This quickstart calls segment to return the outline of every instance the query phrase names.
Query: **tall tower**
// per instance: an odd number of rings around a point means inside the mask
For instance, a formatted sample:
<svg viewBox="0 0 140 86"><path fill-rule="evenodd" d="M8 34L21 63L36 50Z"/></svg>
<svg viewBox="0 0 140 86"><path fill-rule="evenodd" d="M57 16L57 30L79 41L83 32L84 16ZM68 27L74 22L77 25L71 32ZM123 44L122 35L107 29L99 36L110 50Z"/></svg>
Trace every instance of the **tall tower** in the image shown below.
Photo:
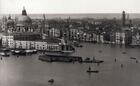
<svg viewBox="0 0 140 86"><path fill-rule="evenodd" d="M43 24L41 33L44 34L46 27L46 18L44 13L43 16Z"/></svg>
<svg viewBox="0 0 140 86"><path fill-rule="evenodd" d="M124 10L122 13L122 26L124 27L126 23L126 15Z"/></svg>

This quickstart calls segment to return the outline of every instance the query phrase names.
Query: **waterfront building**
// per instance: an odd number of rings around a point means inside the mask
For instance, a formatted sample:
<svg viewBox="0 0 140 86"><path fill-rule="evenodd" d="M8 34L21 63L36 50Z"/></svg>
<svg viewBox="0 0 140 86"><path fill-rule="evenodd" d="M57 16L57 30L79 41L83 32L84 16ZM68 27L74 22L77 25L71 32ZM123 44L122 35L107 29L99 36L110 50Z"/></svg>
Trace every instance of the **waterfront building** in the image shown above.
<svg viewBox="0 0 140 86"><path fill-rule="evenodd" d="M103 43L104 43L104 38L102 33L100 36L100 42Z"/></svg>
<svg viewBox="0 0 140 86"><path fill-rule="evenodd" d="M50 29L49 30L49 36L52 37L56 37L56 38L60 37L60 30L56 28L52 28Z"/></svg>
<svg viewBox="0 0 140 86"><path fill-rule="evenodd" d="M6 29L7 27L7 18L4 16L3 15L2 22L2 24L1 27L3 33Z"/></svg>
<svg viewBox="0 0 140 86"><path fill-rule="evenodd" d="M128 37L128 35L124 32L119 32L118 30L115 34L115 43L118 44L126 44L127 43L126 40L127 42L126 37Z"/></svg>
<svg viewBox="0 0 140 86"><path fill-rule="evenodd" d="M12 19L10 15L9 16L7 20L7 21L6 25L7 23L5 31L9 33L12 32L13 32L13 31L15 27L15 23L13 19Z"/></svg>
<svg viewBox="0 0 140 86"><path fill-rule="evenodd" d="M14 48L23 49L35 49L39 50L54 51L61 51L61 41L60 39L48 37L49 38L43 38L42 35L45 34L40 32L40 33L36 31L36 28L33 28L32 23L32 19L28 16L25 8L23 8L22 13L17 19L15 22L14 24L14 22L9 15L9 18L8 16L7 24L5 28L5 33L3 33L2 38L2 46L8 48L12 48L16 49ZM55 36L54 33L53 35Z"/></svg>
<svg viewBox="0 0 140 86"><path fill-rule="evenodd" d="M104 38L104 43L109 43L110 39L110 37L108 33L104 32L103 36Z"/></svg>
<svg viewBox="0 0 140 86"><path fill-rule="evenodd" d="M120 36L121 34L121 38L120 41L121 39L121 44L125 44L125 32L121 32Z"/></svg>
<svg viewBox="0 0 140 86"><path fill-rule="evenodd" d="M132 36L132 45L140 45L140 30L137 29L133 31Z"/></svg>
<svg viewBox="0 0 140 86"><path fill-rule="evenodd" d="M9 35L7 34L6 36L6 34L2 36L2 43L3 47L5 47L13 49L35 49L39 50L52 51L60 51L61 49L61 45L60 47L61 40L57 39L53 39L49 38L44 40L37 39L36 37L33 38L29 37L31 38L25 39L25 37L21 36L23 37L19 37L18 36L19 35L15 35L13 36L14 35ZM33 39L35 38L36 40ZM16 37L14 36L16 36L18 37Z"/></svg>
<svg viewBox="0 0 140 86"><path fill-rule="evenodd" d="M125 45L131 45L132 43L132 34L133 36L131 29L127 29L129 30L125 30Z"/></svg>
<svg viewBox="0 0 140 86"><path fill-rule="evenodd" d="M121 44L121 37L120 32L117 31L115 34L116 36L115 35L116 39L115 37L116 41L115 39L116 44Z"/></svg>
<svg viewBox="0 0 140 86"><path fill-rule="evenodd" d="M8 48L6 47L11 48L15 47L14 46L14 40L12 39L14 39L12 35L4 34L2 36L2 46Z"/></svg>
<svg viewBox="0 0 140 86"><path fill-rule="evenodd" d="M93 33L92 34L92 39L94 43L97 43L97 34Z"/></svg>

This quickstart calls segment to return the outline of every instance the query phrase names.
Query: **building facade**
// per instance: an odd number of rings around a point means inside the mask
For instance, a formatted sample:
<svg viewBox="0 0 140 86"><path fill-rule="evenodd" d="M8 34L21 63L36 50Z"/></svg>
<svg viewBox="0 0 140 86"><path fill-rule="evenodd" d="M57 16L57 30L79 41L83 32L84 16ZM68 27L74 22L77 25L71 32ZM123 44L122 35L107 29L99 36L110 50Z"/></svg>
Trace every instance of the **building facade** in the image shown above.
<svg viewBox="0 0 140 86"><path fill-rule="evenodd" d="M43 40L42 33L36 32L36 29L32 27L32 19L28 16L26 11L25 8L23 8L22 13L17 19L18 20L14 21L11 18L11 16L9 16L7 22L6 21L6 26L4 27L5 32L2 36L2 46L7 48L22 49L35 49L39 50L54 51L61 51L61 45L60 47L61 41L62 40L50 38L44 39ZM53 29L53 33L55 32Z"/></svg>

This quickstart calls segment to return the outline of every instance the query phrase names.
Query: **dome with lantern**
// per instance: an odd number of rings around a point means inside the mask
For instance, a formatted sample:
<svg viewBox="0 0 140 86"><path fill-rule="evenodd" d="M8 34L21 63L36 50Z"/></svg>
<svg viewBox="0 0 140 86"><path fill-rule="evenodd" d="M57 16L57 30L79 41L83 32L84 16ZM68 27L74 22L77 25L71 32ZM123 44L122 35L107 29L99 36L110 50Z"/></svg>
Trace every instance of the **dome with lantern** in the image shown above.
<svg viewBox="0 0 140 86"><path fill-rule="evenodd" d="M14 25L14 21L11 17L10 14L7 21L7 26L13 26Z"/></svg>
<svg viewBox="0 0 140 86"><path fill-rule="evenodd" d="M31 26L32 22L31 18L28 16L26 11L25 8L23 8L22 13L22 15L18 17L17 22L17 26Z"/></svg>

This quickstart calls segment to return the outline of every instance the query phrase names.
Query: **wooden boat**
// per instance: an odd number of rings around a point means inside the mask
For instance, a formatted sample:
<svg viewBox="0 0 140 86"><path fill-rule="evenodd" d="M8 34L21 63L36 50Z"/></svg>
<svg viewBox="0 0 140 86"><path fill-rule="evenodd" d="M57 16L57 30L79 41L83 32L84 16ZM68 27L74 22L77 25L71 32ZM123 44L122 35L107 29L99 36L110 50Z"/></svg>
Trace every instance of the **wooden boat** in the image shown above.
<svg viewBox="0 0 140 86"><path fill-rule="evenodd" d="M90 65L87 71L89 73L99 73L99 71L97 70L91 70L91 69Z"/></svg>
<svg viewBox="0 0 140 86"><path fill-rule="evenodd" d="M132 57L129 58L132 59L136 60L138 58Z"/></svg>
<svg viewBox="0 0 140 86"><path fill-rule="evenodd" d="M99 73L99 71L97 70L87 70L88 73Z"/></svg>
<svg viewBox="0 0 140 86"><path fill-rule="evenodd" d="M5 57L9 57L11 55L5 52L0 52L0 55Z"/></svg>
<svg viewBox="0 0 140 86"><path fill-rule="evenodd" d="M69 54L75 52L72 50L64 50L62 51L61 52L61 53L65 53Z"/></svg>
<svg viewBox="0 0 140 86"><path fill-rule="evenodd" d="M122 54L126 54L126 52L122 52Z"/></svg>
<svg viewBox="0 0 140 86"><path fill-rule="evenodd" d="M7 52L9 52L11 50L7 48L3 48L1 49L0 50L0 51Z"/></svg>
<svg viewBox="0 0 140 86"><path fill-rule="evenodd" d="M49 83L53 84L54 83L54 79L52 79L48 80Z"/></svg>
<svg viewBox="0 0 140 86"><path fill-rule="evenodd" d="M84 61L81 62L86 63L103 63L105 61L102 60L98 60L94 58L96 57L93 57L92 61L91 59L87 57Z"/></svg>
<svg viewBox="0 0 140 86"><path fill-rule="evenodd" d="M33 49L28 49L24 51L28 54L36 54L37 52L37 50Z"/></svg>
<svg viewBox="0 0 140 86"><path fill-rule="evenodd" d="M26 54L25 50L13 50L10 52L14 55L26 55Z"/></svg>

